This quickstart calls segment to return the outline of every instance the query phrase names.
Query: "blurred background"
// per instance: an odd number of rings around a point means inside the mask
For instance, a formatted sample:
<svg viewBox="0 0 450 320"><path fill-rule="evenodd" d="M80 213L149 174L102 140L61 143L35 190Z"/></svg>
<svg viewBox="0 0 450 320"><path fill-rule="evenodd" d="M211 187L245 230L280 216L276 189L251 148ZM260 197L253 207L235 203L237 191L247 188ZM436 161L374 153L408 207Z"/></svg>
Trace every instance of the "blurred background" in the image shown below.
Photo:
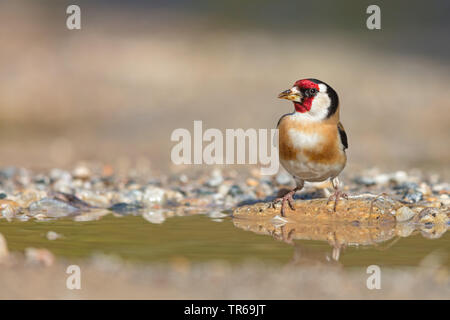
<svg viewBox="0 0 450 320"><path fill-rule="evenodd" d="M292 110L292 105L275 97L300 78L314 77L329 83L339 93L342 107L341 118L349 137L349 170L375 166L392 170L418 168L447 172L450 161L449 135L450 25L448 1L395 1L270 1L266 0L228 1L31 1L3 0L0 4L0 67L0 165L26 166L32 168L67 167L80 160L109 162L149 160L156 170L166 171L174 169L170 161L171 133L176 128L193 129L193 120L203 120L203 128L274 128L280 116ZM70 3L81 6L81 30L68 30L66 8ZM366 9L371 3L381 6L381 30L368 30Z"/></svg>

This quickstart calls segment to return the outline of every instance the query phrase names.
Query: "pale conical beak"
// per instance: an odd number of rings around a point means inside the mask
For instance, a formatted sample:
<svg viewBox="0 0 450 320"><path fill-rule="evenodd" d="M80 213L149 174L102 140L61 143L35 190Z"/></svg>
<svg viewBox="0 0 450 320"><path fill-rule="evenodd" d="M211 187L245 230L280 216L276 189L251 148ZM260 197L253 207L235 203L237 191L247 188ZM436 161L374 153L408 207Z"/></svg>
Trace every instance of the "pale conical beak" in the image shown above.
<svg viewBox="0 0 450 320"><path fill-rule="evenodd" d="M294 92L290 89L289 89L282 92L278 95L278 98L283 99L285 99L299 102L301 99L301 97L298 92Z"/></svg>

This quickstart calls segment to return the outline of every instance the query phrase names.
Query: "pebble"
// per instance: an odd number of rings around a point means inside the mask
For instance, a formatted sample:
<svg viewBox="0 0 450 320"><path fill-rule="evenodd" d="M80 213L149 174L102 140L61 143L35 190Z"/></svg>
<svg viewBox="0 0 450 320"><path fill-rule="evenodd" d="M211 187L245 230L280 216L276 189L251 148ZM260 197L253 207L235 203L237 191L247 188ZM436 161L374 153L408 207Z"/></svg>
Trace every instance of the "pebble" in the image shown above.
<svg viewBox="0 0 450 320"><path fill-rule="evenodd" d="M165 202L166 198L166 191L158 187L150 186L145 189L145 190L142 196L142 202L147 205L151 206L155 204L162 204Z"/></svg>
<svg viewBox="0 0 450 320"><path fill-rule="evenodd" d="M127 190L120 193L115 193L113 196L113 200L112 198L113 203L137 203L141 201L142 199L142 191L140 190Z"/></svg>
<svg viewBox="0 0 450 320"><path fill-rule="evenodd" d="M14 201L10 200L2 199L4 200L0 200L0 211L1 215L9 221L15 217L21 210L20 206Z"/></svg>
<svg viewBox="0 0 450 320"><path fill-rule="evenodd" d="M149 222L156 224L160 224L164 222L166 219L162 210L154 210L150 211L147 211L142 214L143 218Z"/></svg>
<svg viewBox="0 0 450 320"><path fill-rule="evenodd" d="M180 202L185 196L186 195L179 190L172 190L168 189L170 190L165 190L165 197L166 199L162 198L165 200L170 201Z"/></svg>
<svg viewBox="0 0 450 320"><path fill-rule="evenodd" d="M79 198L87 203L92 206L97 207L105 207L103 208L110 206L110 200L107 195L99 193L94 191L88 190L80 190L82 191L77 191L76 194Z"/></svg>
<svg viewBox="0 0 450 320"><path fill-rule="evenodd" d="M167 192L163 189L158 187L153 186L149 186L144 189L131 190L124 193L120 193L115 196L113 200L116 202L133 203L141 203L147 206L152 206L156 204L160 205L166 202L167 198L167 193L172 199L176 199L178 200L183 198L180 192L173 191Z"/></svg>
<svg viewBox="0 0 450 320"><path fill-rule="evenodd" d="M219 193L222 197L223 196L227 195L229 191L231 186L228 184L221 184L218 189L218 195Z"/></svg>
<svg viewBox="0 0 450 320"><path fill-rule="evenodd" d="M61 201L55 199L49 198L44 198L44 199L32 203L29 207L29 213L33 216L39 214L43 214L48 217L56 218L60 217L64 217L78 213L79 209L73 206Z"/></svg>
<svg viewBox="0 0 450 320"><path fill-rule="evenodd" d="M445 193L449 194L450 192L450 184L448 183L440 183L432 186L432 191L434 192L441 193Z"/></svg>
<svg viewBox="0 0 450 320"><path fill-rule="evenodd" d="M81 214L74 217L74 221L82 222L93 221L98 220L104 216L109 214L112 212L106 209L94 209L87 212L85 212Z"/></svg>
<svg viewBox="0 0 450 320"><path fill-rule="evenodd" d="M441 202L443 206L449 207L450 205L450 196L446 194L441 194L439 198L439 199Z"/></svg>
<svg viewBox="0 0 450 320"><path fill-rule="evenodd" d="M56 181L61 180L70 181L72 180L72 176L70 172L56 168L50 171L49 176L52 181Z"/></svg>
<svg viewBox="0 0 450 320"><path fill-rule="evenodd" d="M11 199L18 203L18 205L22 208L27 208L29 207L31 203L38 201L46 197L47 197L47 192L46 192L42 190L28 189L11 197Z"/></svg>
<svg viewBox="0 0 450 320"><path fill-rule="evenodd" d="M220 211L212 211L208 213L208 217L213 219L217 219L222 218L229 216L229 215L224 213Z"/></svg>
<svg viewBox="0 0 450 320"><path fill-rule="evenodd" d="M211 175L211 178L207 181L207 185L210 187L216 187L220 185L223 181L223 177L221 171L217 169L214 169Z"/></svg>
<svg viewBox="0 0 450 320"><path fill-rule="evenodd" d="M405 183L398 184L393 187L394 190L406 191L411 190L416 190L419 188L418 184L417 184L413 182L403 182Z"/></svg>
<svg viewBox="0 0 450 320"><path fill-rule="evenodd" d="M432 190L431 190L430 186L423 182L419 186L416 190L421 193L425 196L428 196L432 194Z"/></svg>
<svg viewBox="0 0 450 320"><path fill-rule="evenodd" d="M404 171L398 171L390 175L390 180L395 182L398 183L402 183L408 181L409 177L410 178L406 172Z"/></svg>
<svg viewBox="0 0 450 320"><path fill-rule="evenodd" d="M393 189L403 193L403 200L408 202L411 203L415 203L419 202L424 199L423 198L423 194L420 190L419 185L413 182L405 182L403 183L398 185L394 187L393 188Z"/></svg>
<svg viewBox="0 0 450 320"><path fill-rule="evenodd" d="M82 210L86 210L91 208L92 206L80 199L75 195L69 194L68 193L56 192L57 193L52 193L53 198L60 201L65 203Z"/></svg>
<svg viewBox="0 0 450 320"><path fill-rule="evenodd" d="M375 184L385 185L386 184L390 181L391 177L391 175L387 174L380 174L372 178L374 179Z"/></svg>
<svg viewBox="0 0 450 320"><path fill-rule="evenodd" d="M72 174L75 179L79 179L83 180L87 179L91 176L91 172L89 168L88 167L83 165L79 165L73 170Z"/></svg>
<svg viewBox="0 0 450 320"><path fill-rule="evenodd" d="M356 183L368 186L375 185L386 185L390 183L400 184L408 181L412 178L404 171L399 171L391 173L380 173L376 170L369 170L361 176L356 177L354 180Z"/></svg>
<svg viewBox="0 0 450 320"><path fill-rule="evenodd" d="M44 214L40 213L37 214L32 217L37 220L43 221L50 220L47 218L49 217Z"/></svg>
<svg viewBox="0 0 450 320"><path fill-rule="evenodd" d="M29 171L23 168L19 168L16 173L15 176L15 178L21 185L26 186L31 184L31 175Z"/></svg>
<svg viewBox="0 0 450 320"><path fill-rule="evenodd" d="M51 241L56 240L63 237L62 236L62 235L57 233L53 231L48 231L46 235L46 238Z"/></svg>
<svg viewBox="0 0 450 320"><path fill-rule="evenodd" d="M255 187L259 185L259 181L255 179L251 178L249 178L246 180L246 184L251 187Z"/></svg>
<svg viewBox="0 0 450 320"><path fill-rule="evenodd" d="M55 259L54 255L48 250L43 248L26 248L25 250L25 254L26 262L31 265L43 265L47 267L52 266L55 260Z"/></svg>
<svg viewBox="0 0 450 320"><path fill-rule="evenodd" d="M234 197L238 197L237 196L243 195L243 191L240 187L239 185L233 184L229 189L228 194Z"/></svg>
<svg viewBox="0 0 450 320"><path fill-rule="evenodd" d="M375 179L374 179L370 177L363 176L359 176L354 179L354 182L361 185L370 186L375 185L376 183Z"/></svg>
<svg viewBox="0 0 450 320"><path fill-rule="evenodd" d="M0 177L4 179L9 179L13 178L17 171L17 168L13 167L9 166L11 167L6 167L1 169L0 172Z"/></svg>
<svg viewBox="0 0 450 320"><path fill-rule="evenodd" d="M418 221L420 224L427 225L435 225L437 224L446 225L450 222L447 213L441 211L436 208L425 208L419 213L418 217Z"/></svg>
<svg viewBox="0 0 450 320"><path fill-rule="evenodd" d="M53 186L53 190L60 192L66 193L70 193L74 190L73 189L70 185L65 183L66 182L57 181Z"/></svg>
<svg viewBox="0 0 450 320"><path fill-rule="evenodd" d="M121 202L123 203L117 203L112 206L109 208L108 209L116 213L124 215L134 213L144 208L143 207L143 206L139 204L135 203L125 203Z"/></svg>
<svg viewBox="0 0 450 320"><path fill-rule="evenodd" d="M396 210L395 217L396 215L396 220L400 222L404 222L412 219L416 214L414 211L409 208L405 206Z"/></svg>
<svg viewBox="0 0 450 320"><path fill-rule="evenodd" d="M205 207L211 204L211 199L206 197L202 197L202 198L184 198L180 204L184 206L195 207Z"/></svg>
<svg viewBox="0 0 450 320"><path fill-rule="evenodd" d="M53 190L55 191L69 193L72 191L73 183L72 174L71 176L70 172L58 169L53 169L50 173L50 178L52 182L53 180Z"/></svg>
<svg viewBox="0 0 450 320"><path fill-rule="evenodd" d="M35 184L39 184L48 185L50 182L50 178L44 175L40 174L41 175L35 175L37 176L33 177L33 181Z"/></svg>

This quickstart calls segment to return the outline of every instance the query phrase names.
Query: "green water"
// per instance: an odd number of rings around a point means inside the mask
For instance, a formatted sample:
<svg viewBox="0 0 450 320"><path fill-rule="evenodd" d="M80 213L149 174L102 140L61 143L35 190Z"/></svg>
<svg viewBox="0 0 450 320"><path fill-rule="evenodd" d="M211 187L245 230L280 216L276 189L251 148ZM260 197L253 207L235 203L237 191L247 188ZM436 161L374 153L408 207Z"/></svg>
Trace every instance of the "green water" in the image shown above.
<svg viewBox="0 0 450 320"><path fill-rule="evenodd" d="M196 262L214 261L218 260L236 263L251 261L284 265L293 261L294 256L300 254L301 259L322 261L326 261L326 257L331 255L332 248L326 241L296 240L293 246L266 235L260 235L237 228L233 224L231 218L227 218L220 222L216 222L205 216L172 217L161 224L151 224L139 216L116 217L109 215L97 221L77 222L68 219L48 221L8 222L4 220L0 221L0 232L6 238L10 251L24 251L26 247L47 248L57 256L72 259L88 258L97 253L112 254L129 261L165 263L180 257ZM450 248L450 235L446 232L441 238L432 240L428 239L419 234L398 240L387 249L382 250L378 247L370 246L348 247L341 251L339 263L346 267L366 266L372 264L383 266L417 266L423 258L432 253L440 255L446 265L450 266L449 256ZM46 238L47 231L53 231L63 235L63 238L51 241ZM384 248L393 240L388 240Z"/></svg>

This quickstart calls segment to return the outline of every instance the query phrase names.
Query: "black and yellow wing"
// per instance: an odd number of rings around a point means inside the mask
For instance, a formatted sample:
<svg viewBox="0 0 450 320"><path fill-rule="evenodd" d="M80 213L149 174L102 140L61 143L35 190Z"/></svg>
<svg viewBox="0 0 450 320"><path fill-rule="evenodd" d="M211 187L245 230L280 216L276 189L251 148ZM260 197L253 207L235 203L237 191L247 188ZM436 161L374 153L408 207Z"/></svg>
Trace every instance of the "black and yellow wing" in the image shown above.
<svg viewBox="0 0 450 320"><path fill-rule="evenodd" d="M341 141L344 147L344 151L346 149L348 149L348 142L346 133L344 128L341 122L339 122L337 126Z"/></svg>

